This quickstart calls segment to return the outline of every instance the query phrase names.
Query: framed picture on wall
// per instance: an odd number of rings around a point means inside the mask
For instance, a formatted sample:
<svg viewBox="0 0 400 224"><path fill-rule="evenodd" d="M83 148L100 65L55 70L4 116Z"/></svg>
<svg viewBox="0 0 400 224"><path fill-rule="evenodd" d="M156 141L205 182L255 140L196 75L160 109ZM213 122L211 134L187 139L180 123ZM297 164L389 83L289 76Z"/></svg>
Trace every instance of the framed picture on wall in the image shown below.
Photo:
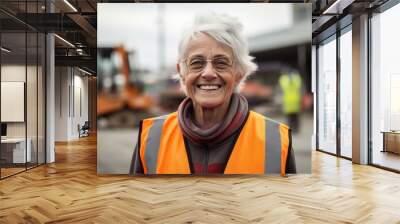
<svg viewBox="0 0 400 224"><path fill-rule="evenodd" d="M19 82L1 82L1 122L24 122L24 112L25 90L25 82Z"/></svg>

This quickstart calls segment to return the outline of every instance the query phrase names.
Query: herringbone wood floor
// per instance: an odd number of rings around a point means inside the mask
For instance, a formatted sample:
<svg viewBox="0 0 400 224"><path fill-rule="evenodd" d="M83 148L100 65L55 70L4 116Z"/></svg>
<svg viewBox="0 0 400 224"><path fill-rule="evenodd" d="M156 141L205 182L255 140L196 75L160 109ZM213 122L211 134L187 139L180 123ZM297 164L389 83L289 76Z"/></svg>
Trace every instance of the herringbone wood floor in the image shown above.
<svg viewBox="0 0 400 224"><path fill-rule="evenodd" d="M351 165L351 162L318 152L313 152L313 175L297 175L286 178L275 176L196 177L156 177L96 176L96 139L91 137L66 144L56 144L56 163L40 167L4 180L0 181L0 223L173 223L323 223L400 223L400 175L368 166Z"/></svg>

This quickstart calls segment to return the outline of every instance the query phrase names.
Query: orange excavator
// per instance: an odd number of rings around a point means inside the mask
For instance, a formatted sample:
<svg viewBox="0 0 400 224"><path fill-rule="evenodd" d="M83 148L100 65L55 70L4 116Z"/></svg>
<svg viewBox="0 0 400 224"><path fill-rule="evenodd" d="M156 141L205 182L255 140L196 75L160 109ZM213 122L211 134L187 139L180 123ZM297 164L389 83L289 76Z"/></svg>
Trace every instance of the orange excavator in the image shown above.
<svg viewBox="0 0 400 224"><path fill-rule="evenodd" d="M138 84L130 81L131 70L129 66L129 61L128 54L122 45L121 45L113 49L114 54L118 62L116 66L117 67L115 75L119 75L119 82L116 84L113 78L113 85L118 85L118 88L111 91L104 88L99 88L100 90L97 96L97 113L98 117L109 117L120 112L124 110L130 111L134 113L146 114L146 112L149 112L153 104L153 99L149 95L145 95ZM135 124L121 124L121 126L129 126ZM99 85L102 85L101 80Z"/></svg>

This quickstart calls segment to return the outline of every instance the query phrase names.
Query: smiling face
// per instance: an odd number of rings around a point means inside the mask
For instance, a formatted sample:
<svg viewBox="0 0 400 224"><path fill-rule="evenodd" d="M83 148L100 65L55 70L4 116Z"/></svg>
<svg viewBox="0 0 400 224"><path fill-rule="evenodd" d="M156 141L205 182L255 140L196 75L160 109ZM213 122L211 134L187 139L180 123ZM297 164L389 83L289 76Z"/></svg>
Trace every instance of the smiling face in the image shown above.
<svg viewBox="0 0 400 224"><path fill-rule="evenodd" d="M178 70L182 77L182 80L186 90L187 95L192 99L195 107L199 106L203 108L212 109L227 106L235 87L239 82L242 76L236 72L233 60L233 53L230 48L221 44L209 36L201 33L200 35L189 42L185 56L186 69L181 69L178 63ZM184 74L180 73L184 70Z"/></svg>

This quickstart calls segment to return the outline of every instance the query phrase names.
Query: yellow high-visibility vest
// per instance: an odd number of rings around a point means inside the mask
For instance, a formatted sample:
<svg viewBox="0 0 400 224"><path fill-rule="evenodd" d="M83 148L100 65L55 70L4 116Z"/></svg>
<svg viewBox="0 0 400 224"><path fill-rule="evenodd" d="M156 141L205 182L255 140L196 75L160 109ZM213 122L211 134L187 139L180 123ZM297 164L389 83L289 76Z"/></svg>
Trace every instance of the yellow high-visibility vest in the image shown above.
<svg viewBox="0 0 400 224"><path fill-rule="evenodd" d="M272 120L254 112L250 111L248 118L240 133L234 146L223 174L257 174L280 173L283 177L286 173L286 163L289 151L290 143L290 129L285 125ZM177 111L168 115L156 118L146 119L141 122L138 145L140 158L143 168L145 174L191 174L188 155L185 147L184 138L178 122L178 118Z"/></svg>
<svg viewBox="0 0 400 224"><path fill-rule="evenodd" d="M279 80L280 85L283 91L283 111L285 114L292 113L297 113L300 111L301 97L301 79L300 75L296 73L297 74L292 74L291 73L290 78L288 74L281 75L280 79Z"/></svg>

